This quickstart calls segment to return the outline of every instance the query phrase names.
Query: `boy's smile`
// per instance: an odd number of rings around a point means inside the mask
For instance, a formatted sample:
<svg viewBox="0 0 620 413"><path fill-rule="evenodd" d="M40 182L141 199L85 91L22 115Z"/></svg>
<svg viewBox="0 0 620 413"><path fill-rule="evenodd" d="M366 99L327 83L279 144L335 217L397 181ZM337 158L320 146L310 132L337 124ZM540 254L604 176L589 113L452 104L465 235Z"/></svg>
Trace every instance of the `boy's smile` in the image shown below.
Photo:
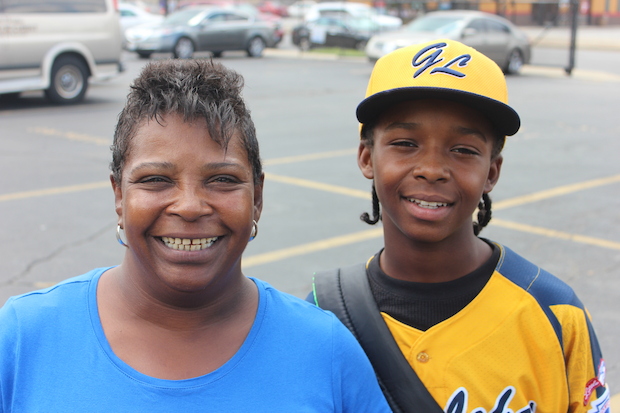
<svg viewBox="0 0 620 413"><path fill-rule="evenodd" d="M483 194L491 191L499 176L501 165L501 157L491 160L495 134L490 122L475 110L456 102L429 99L403 102L388 109L380 116L373 130L374 142L372 149L361 144L359 155L359 165L366 178L374 179L377 193L383 209L383 220L387 249L392 242L396 245L413 242L432 243L473 237L472 216Z"/></svg>

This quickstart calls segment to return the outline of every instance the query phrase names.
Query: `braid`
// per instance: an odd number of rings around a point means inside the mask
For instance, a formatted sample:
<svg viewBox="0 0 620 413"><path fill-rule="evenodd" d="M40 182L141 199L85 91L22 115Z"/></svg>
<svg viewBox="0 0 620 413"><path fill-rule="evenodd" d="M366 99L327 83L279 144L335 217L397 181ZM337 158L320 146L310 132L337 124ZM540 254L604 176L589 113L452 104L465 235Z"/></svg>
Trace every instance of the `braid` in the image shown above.
<svg viewBox="0 0 620 413"><path fill-rule="evenodd" d="M377 223L381 219L380 206L379 200L376 191L375 186L373 180L372 191L372 200L373 214L373 218L371 219L368 213L364 212L360 217L360 219L368 224L373 225Z"/></svg>
<svg viewBox="0 0 620 413"><path fill-rule="evenodd" d="M482 201L479 203L478 208L479 210L477 215L478 221L473 223L474 230L474 234L478 235L484 227L488 224L492 217L491 206L492 202L488 194L484 193L482 197Z"/></svg>

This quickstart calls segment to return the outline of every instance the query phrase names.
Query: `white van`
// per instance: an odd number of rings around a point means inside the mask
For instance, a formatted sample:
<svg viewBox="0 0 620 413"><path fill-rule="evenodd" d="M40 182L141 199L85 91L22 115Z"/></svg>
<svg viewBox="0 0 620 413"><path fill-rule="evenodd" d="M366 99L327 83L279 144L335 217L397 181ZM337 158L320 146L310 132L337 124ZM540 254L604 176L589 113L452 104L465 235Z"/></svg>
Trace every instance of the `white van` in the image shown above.
<svg viewBox="0 0 620 413"><path fill-rule="evenodd" d="M0 98L4 95L14 96L24 91L35 90L44 90L47 97L55 103L73 103L81 101L86 94L89 78L100 80L115 76L121 71L122 33L120 26L116 0L0 0Z"/></svg>

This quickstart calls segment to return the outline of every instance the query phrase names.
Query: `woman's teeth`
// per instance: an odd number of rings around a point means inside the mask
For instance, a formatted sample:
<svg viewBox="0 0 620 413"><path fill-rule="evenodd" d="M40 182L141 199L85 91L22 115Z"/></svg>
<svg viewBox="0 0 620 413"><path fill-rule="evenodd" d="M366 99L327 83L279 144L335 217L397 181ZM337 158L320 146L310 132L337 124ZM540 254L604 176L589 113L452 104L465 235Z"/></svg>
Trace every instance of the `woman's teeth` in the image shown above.
<svg viewBox="0 0 620 413"><path fill-rule="evenodd" d="M218 237L196 239L175 238L171 237L162 237L162 240L167 247L177 250L188 251L193 251L202 250L207 248L211 246L218 238Z"/></svg>
<svg viewBox="0 0 620 413"><path fill-rule="evenodd" d="M429 202L416 199L407 199L411 202L414 203L423 208L434 209L438 209L436 208L448 206L448 204L447 203L433 202Z"/></svg>

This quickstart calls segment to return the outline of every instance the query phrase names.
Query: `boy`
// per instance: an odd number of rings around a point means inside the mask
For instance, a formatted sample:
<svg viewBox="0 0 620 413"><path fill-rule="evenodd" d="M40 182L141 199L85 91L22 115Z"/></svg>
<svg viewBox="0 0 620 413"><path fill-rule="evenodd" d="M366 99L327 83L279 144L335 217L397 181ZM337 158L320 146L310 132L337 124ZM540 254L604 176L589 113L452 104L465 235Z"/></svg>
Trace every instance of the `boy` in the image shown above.
<svg viewBox="0 0 620 413"><path fill-rule="evenodd" d="M456 41L439 40L400 49L377 61L369 82L366 97L356 109L362 132L357 161L364 176L373 181L373 217L365 213L361 218L370 225L382 220L385 246L364 265L315 276L313 298L317 306L334 311L359 339L368 354L394 411L412 411L424 404L423 412L442 411L448 413L609 412L609 391L605 383L605 365L587 313L569 286L502 245L477 236L492 217L489 194L499 179L502 162L501 150L506 136L517 133L521 118L507 103L507 89L502 70L483 54ZM471 216L477 209L478 222L472 223Z"/></svg>

